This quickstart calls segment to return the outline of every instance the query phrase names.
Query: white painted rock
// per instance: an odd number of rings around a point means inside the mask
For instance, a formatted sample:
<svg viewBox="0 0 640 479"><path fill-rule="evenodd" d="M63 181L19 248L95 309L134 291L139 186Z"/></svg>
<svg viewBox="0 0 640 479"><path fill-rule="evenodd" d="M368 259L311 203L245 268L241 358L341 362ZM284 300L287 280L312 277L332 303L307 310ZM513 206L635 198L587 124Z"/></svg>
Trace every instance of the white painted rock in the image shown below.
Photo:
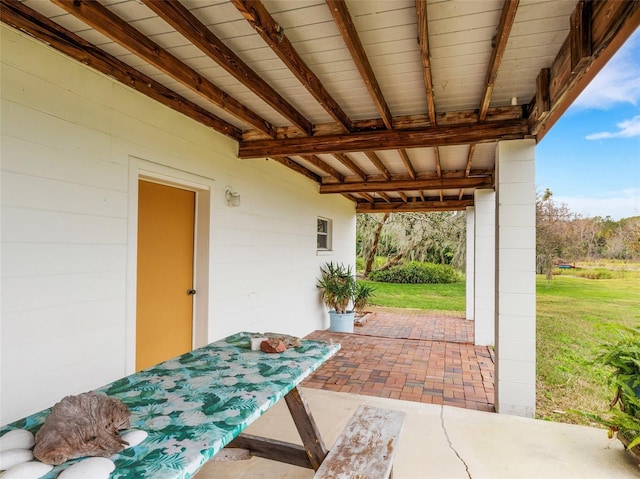
<svg viewBox="0 0 640 479"><path fill-rule="evenodd" d="M22 429L16 429L8 432L0 437L0 451L3 451L11 449L31 449L35 443L34 435L29 431Z"/></svg>
<svg viewBox="0 0 640 479"><path fill-rule="evenodd" d="M53 469L53 465L44 464L38 461L31 461L29 462L23 463L10 468L2 475L2 479L38 479L45 475Z"/></svg>
<svg viewBox="0 0 640 479"><path fill-rule="evenodd" d="M57 479L108 479L111 472L115 470L115 464L109 459L101 457L92 457L83 460L69 467L59 474Z"/></svg>
<svg viewBox="0 0 640 479"><path fill-rule="evenodd" d="M121 434L121 438L129 444L127 447L133 447L141 443L148 435L147 431L137 430L130 430L123 434Z"/></svg>
<svg viewBox="0 0 640 479"><path fill-rule="evenodd" d="M33 460L33 452L29 449L8 449L0 452L0 470L6 470L16 465L23 463L28 462Z"/></svg>

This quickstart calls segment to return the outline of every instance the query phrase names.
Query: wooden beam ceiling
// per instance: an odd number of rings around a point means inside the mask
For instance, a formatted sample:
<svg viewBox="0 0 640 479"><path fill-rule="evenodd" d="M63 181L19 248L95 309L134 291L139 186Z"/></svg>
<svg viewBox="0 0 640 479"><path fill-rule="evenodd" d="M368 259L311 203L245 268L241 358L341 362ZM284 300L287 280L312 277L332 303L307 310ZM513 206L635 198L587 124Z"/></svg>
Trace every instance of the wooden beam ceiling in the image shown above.
<svg viewBox="0 0 640 479"><path fill-rule="evenodd" d="M336 123L313 124L285 98L286 92L277 92L258 71L254 70L197 18L197 11L188 9L176 0L165 1L139 0L146 6L291 124L277 127L231 96L115 14L116 9L86 0L51 0L57 5L202 97L216 111L222 111L253 129L241 129L193 102L78 36L19 2L0 0L0 17L2 21L46 42L54 48L210 127L239 141L239 157L244 158L270 158L319 184L322 192L341 194L357 203L357 211L406 211L463 209L472 204L474 188L492 187L491 169L472 169L478 143L533 137L539 140L613 54L640 24L640 1L624 0L578 1L570 20L570 31L552 64L542 69L535 82L535 94L528 105L490 107L495 84L518 9L518 0L504 1L485 78L485 86L476 110L438 112L433 80L434 72L431 56L426 1L416 0L416 25L427 106L426 111L402 117L393 117L344 0L325 0L340 34L369 93L379 117L351 120L296 51L284 31L259 0L229 0ZM447 168L448 157L443 157L439 148L451 145L469 145L465 167L458 172ZM394 163L393 174L377 151L398 150L404 171L397 173L400 163ZM425 170L425 160L409 148L434 148L435 171ZM332 154L350 173L346 175L322 158L318 154ZM363 155L349 157L350 152L364 154L369 161L362 161Z"/></svg>
<svg viewBox="0 0 640 479"><path fill-rule="evenodd" d="M326 90L319 79L305 63L293 47L287 37L283 29L272 17L259 0L230 0L244 17L305 87L325 109L342 127L346 131L352 131L351 121L339 105Z"/></svg>
<svg viewBox="0 0 640 479"><path fill-rule="evenodd" d="M311 123L264 80L245 63L186 8L179 1L169 0L160 2L156 0L142 0L146 6L158 15L188 40L269 105L303 132L310 136L314 130Z"/></svg>
<svg viewBox="0 0 640 479"><path fill-rule="evenodd" d="M346 3L342 0L326 0L337 27L351 54L353 60L372 98L378 112L387 129L393 129L391 113L383 95L358 34L348 10Z"/></svg>
<svg viewBox="0 0 640 479"><path fill-rule="evenodd" d="M120 45L162 71L196 93L202 96L224 110L261 131L271 137L276 137L276 128L267 121L226 93L204 77L169 53L164 49L97 2L82 0L53 0L51 1L88 25L94 28Z"/></svg>
<svg viewBox="0 0 640 479"><path fill-rule="evenodd" d="M101 72L167 106L223 134L238 140L243 136L241 130L191 101L177 94L165 86L142 73L45 17L22 3L8 0L0 0L0 12L2 21L47 43L57 50L84 64Z"/></svg>

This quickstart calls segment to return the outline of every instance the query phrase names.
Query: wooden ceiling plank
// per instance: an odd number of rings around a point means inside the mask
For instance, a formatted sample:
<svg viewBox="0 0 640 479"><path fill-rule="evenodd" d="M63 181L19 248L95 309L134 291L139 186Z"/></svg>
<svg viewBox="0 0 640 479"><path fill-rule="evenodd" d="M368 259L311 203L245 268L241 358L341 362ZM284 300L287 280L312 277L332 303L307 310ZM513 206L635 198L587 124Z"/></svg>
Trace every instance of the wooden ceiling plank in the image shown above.
<svg viewBox="0 0 640 479"><path fill-rule="evenodd" d="M367 177L366 173L350 158L346 154L340 153L335 153L332 155L346 167L356 175L360 177L364 181L366 181Z"/></svg>
<svg viewBox="0 0 640 479"><path fill-rule="evenodd" d="M485 90L480 104L479 117L479 121L484 121L489 107L494 86L511 31L519 4L519 0L504 0L503 8L497 30L485 83Z"/></svg>
<svg viewBox="0 0 640 479"><path fill-rule="evenodd" d="M270 157L275 161L281 164L294 171L303 175L317 183L321 183L321 177L313 172L304 167L288 157Z"/></svg>
<svg viewBox="0 0 640 479"><path fill-rule="evenodd" d="M325 172L340 182L344 182L344 176L334 168L315 155L306 155L301 157L302 159L312 164L318 168Z"/></svg>
<svg viewBox="0 0 640 479"><path fill-rule="evenodd" d="M352 122L337 102L332 98L319 79L300 57L285 34L283 29L273 18L259 0L231 0L232 3L249 23L303 85L325 110L340 124L344 131L348 132L352 130Z"/></svg>
<svg viewBox="0 0 640 479"><path fill-rule="evenodd" d="M412 164L407 152L405 149L399 149L398 152L403 162L405 167L409 173L410 177L413 179L417 178L416 177L416 173L415 169Z"/></svg>
<svg viewBox="0 0 640 479"><path fill-rule="evenodd" d="M276 129L267 121L255 113L196 72L124 21L98 2L83 0L51 0L57 5L83 22L99 31L133 53L170 76L196 93L214 103L219 107L263 132L272 137L276 137Z"/></svg>
<svg viewBox="0 0 640 479"><path fill-rule="evenodd" d="M146 6L154 12L230 74L302 131L308 135L313 135L313 125L299 112L243 61L210 30L185 7L180 2L173 0L160 2L156 0L142 0Z"/></svg>
<svg viewBox="0 0 640 479"><path fill-rule="evenodd" d="M335 22L349 50L358 70L387 129L393 129L391 113L383 95L358 34L345 2L342 0L326 0Z"/></svg>
<svg viewBox="0 0 640 479"><path fill-rule="evenodd" d="M47 44L66 55L106 75L184 115L225 135L240 140L243 131L191 101L177 94L168 88L102 50L21 3L7 0L0 0L1 10L1 21L13 27L23 31Z"/></svg>
<svg viewBox="0 0 640 479"><path fill-rule="evenodd" d="M526 120L508 120L502 121L478 123L473 125L438 126L417 130L386 130L360 133L348 135L331 135L302 138L281 139L271 140L241 141L239 145L239 158L245 158L263 157L271 155L284 156L291 155L328 154L363 151L367 151L372 145L376 145L376 150L445 146L523 138L529 134L529 130Z"/></svg>
<svg viewBox="0 0 640 479"><path fill-rule="evenodd" d="M372 196L366 193L359 193L359 195L369 203L373 203L375 202L375 198Z"/></svg>
<svg viewBox="0 0 640 479"><path fill-rule="evenodd" d="M382 174L388 181L392 178L390 173L382 161L377 155L374 151L364 151L365 154Z"/></svg>
<svg viewBox="0 0 640 479"><path fill-rule="evenodd" d="M404 203L406 202L395 202L391 203L381 202L358 202L356 205L356 213L374 213L397 212L426 212L449 211L464 211L468 207L474 204L473 199L464 199L461 200L427 201Z"/></svg>
<svg viewBox="0 0 640 479"><path fill-rule="evenodd" d="M570 33L567 37L550 68L550 100L551 104L549 114L541 117L537 113L531 116L530 120L532 133L536 136L537 141L541 140L555 123L610 59L613 55L640 25L640 2L636 1L602 0L594 3L591 19L592 43L592 54L590 60L577 71L572 71L570 60L571 56ZM538 112L538 107L535 96L529 106L530 112Z"/></svg>
<svg viewBox="0 0 640 479"><path fill-rule="evenodd" d="M426 91L427 103L430 121L432 125L436 125L436 117L435 98L433 90L433 84L431 68L428 34L428 22L426 1L422 0L416 0L416 5L418 28L418 39L420 47L422 67Z"/></svg>
<svg viewBox="0 0 640 479"><path fill-rule="evenodd" d="M493 180L491 176L484 177L456 178L447 179L443 178L412 180L380 181L360 182L333 184L324 184L320 186L320 193L324 194L331 193L335 193L388 192L442 189L479 188L491 187Z"/></svg>
<svg viewBox="0 0 640 479"><path fill-rule="evenodd" d="M401 191L398 193L401 199L405 202L409 201L408 200L407 194Z"/></svg>

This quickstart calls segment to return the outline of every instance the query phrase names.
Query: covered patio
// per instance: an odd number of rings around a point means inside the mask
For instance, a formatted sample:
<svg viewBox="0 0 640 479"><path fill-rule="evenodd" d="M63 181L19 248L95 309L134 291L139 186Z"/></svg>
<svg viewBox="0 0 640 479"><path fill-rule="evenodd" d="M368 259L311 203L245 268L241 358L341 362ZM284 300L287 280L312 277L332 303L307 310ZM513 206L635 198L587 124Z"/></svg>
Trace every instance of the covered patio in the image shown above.
<svg viewBox="0 0 640 479"><path fill-rule="evenodd" d="M463 313L444 311L427 311L374 308L364 326L356 327L354 334L336 333L329 330L316 331L307 336L308 339L331 341L341 344L341 350L302 384L306 387L333 391L459 407L483 411L494 411L494 355L491 347L473 345L473 322L466 320Z"/></svg>
<svg viewBox="0 0 640 479"><path fill-rule="evenodd" d="M364 334L339 339L371 357L344 356L327 378L305 388L330 445L356 405L367 401L410 413L395 471L399 477L525 477L534 471L548 477L623 477L633 473L597 430L531 422L535 412L535 146L640 24L640 0L446 0L206 0L157 1L153 0L0 0L2 84L2 323L0 423L8 423L49 407L65 396L94 389L239 332L267 331L325 338L328 319L315 287L321 264L329 260L354 266L357 212L465 211L467 220L466 318L436 318L428 331L372 325L372 341ZM217 477L264 476L259 462L225 464ZM289 435L278 405L254 426ZM143 218L165 218L177 208L176 193L185 207L155 233L144 235ZM383 365L380 345L398 351L396 362ZM163 240L180 230L185 248L168 247ZM315 386L349 388L349 392L314 390ZM155 355L147 364L139 356L145 348ZM280 477L309 477L304 469ZM151 269L140 266L149 252ZM473 341L465 322L473 324ZM365 395L378 391L386 398Z"/></svg>
<svg viewBox="0 0 640 479"><path fill-rule="evenodd" d="M426 478L449 479L584 479L638 478L638 466L627 455L619 441L607 439L606 430L465 409L457 407L444 406L322 390L302 388L327 445L331 445L357 407L361 404L404 411L408 415L394 462L394 477L398 479L421 479ZM197 474L196 479L234 478L239 479L262 479L266 477L275 477L283 479L311 479L314 471L254 457L245 461L219 462L211 461ZM299 437L284 406L274 408L247 430L253 434L268 434L282 440L299 441Z"/></svg>

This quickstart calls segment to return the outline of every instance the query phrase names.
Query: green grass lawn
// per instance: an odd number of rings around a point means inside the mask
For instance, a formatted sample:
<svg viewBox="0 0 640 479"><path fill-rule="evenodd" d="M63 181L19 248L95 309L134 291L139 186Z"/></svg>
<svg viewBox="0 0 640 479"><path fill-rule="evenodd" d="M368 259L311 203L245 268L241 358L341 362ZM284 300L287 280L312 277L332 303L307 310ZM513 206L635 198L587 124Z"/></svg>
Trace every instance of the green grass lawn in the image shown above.
<svg viewBox="0 0 640 479"><path fill-rule="evenodd" d="M613 328L618 325L635 326L640 324L640 270L615 271L611 279L588 279L570 274L583 274L585 270L565 271L548 283L543 275L537 278L537 417L561 422L588 423L586 419L570 410L600 411L606 409L611 395L606 386L607 371L591 362L597 354L599 345L615 339L616 333ZM434 285L407 285L371 282L377 288L372 304L386 307L465 311L465 283Z"/></svg>
<svg viewBox="0 0 640 479"><path fill-rule="evenodd" d="M389 307L434 310L465 311L465 282L446 284L409 284L383 283L359 280L361 282L373 285L376 289L371 302L374 305Z"/></svg>
<svg viewBox="0 0 640 479"><path fill-rule="evenodd" d="M539 417L556 421L586 423L586 419L570 410L605 411L612 396L606 385L607 370L592 363L601 345L616 339L615 325L636 326L640 323L640 271L627 271L613 279L592 280L567 275L556 276L548 283L542 275L537 278L537 413Z"/></svg>

